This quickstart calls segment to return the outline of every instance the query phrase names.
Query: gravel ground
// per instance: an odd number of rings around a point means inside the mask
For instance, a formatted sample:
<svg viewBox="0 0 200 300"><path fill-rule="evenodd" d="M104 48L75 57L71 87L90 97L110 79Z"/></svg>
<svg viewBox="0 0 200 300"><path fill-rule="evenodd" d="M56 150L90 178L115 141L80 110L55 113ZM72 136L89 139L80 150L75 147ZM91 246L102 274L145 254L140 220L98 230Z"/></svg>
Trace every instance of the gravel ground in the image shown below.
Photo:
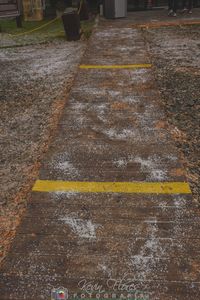
<svg viewBox="0 0 200 300"><path fill-rule="evenodd" d="M3 258L6 251L13 236L27 202L29 192L38 173L39 163L47 148L56 127L57 121L67 98L67 94L71 86L76 69L85 48L85 43L81 42L73 42L57 41L53 43L16 48L0 49L0 64L1 68L0 77L0 109L1 113L0 124L0 150L1 152L0 161L0 244L1 258Z"/></svg>
<svg viewBox="0 0 200 300"><path fill-rule="evenodd" d="M180 151L183 164L186 170L188 179L190 183L195 200L200 201L200 155L199 157L200 149L199 139L200 135L200 60L200 27L196 26L187 26L183 27L172 27L149 30L144 33L150 46L150 52L153 62L156 67L155 72L157 78L157 82L162 95L163 104L166 111L169 125L176 144Z"/></svg>

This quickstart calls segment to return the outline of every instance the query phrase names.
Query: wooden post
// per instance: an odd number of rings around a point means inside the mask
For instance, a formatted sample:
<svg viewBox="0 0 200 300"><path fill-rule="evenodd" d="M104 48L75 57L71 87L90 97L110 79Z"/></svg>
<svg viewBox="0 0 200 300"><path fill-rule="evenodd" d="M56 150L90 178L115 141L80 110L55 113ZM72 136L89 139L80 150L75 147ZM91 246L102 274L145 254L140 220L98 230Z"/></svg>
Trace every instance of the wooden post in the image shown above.
<svg viewBox="0 0 200 300"><path fill-rule="evenodd" d="M25 21L38 21L43 20L43 12L42 1L40 0L23 0L23 4L24 18Z"/></svg>
<svg viewBox="0 0 200 300"><path fill-rule="evenodd" d="M152 0L148 0L148 8L151 9L153 5L153 1Z"/></svg>
<svg viewBox="0 0 200 300"><path fill-rule="evenodd" d="M18 28L22 28L21 15L20 15L16 17L16 23Z"/></svg>

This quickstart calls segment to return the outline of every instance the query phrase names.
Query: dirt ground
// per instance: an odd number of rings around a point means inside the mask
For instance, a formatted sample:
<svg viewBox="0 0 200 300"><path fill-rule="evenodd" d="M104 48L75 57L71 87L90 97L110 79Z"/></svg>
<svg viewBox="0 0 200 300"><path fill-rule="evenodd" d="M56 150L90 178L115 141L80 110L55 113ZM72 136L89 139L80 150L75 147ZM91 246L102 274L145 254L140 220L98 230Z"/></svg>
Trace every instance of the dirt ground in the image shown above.
<svg viewBox="0 0 200 300"><path fill-rule="evenodd" d="M167 120L171 127L171 131L181 155L182 161L187 172L187 177L190 183L195 200L200 200L200 159L199 155L200 119L200 47L200 26L180 26L175 27L151 29L144 32L146 38L150 46L150 52L152 57L153 63L156 67L155 72L157 79L157 83L162 94L163 103L167 116Z"/></svg>
<svg viewBox="0 0 200 300"><path fill-rule="evenodd" d="M39 167L39 163L53 135L57 122L73 80L76 69L85 48L85 42L73 42L57 41L52 43L47 44L5 49L0 49L0 109L1 113L0 124L0 190L0 247L1 257L2 259L14 234L16 228L27 202L28 194L37 175Z"/></svg>

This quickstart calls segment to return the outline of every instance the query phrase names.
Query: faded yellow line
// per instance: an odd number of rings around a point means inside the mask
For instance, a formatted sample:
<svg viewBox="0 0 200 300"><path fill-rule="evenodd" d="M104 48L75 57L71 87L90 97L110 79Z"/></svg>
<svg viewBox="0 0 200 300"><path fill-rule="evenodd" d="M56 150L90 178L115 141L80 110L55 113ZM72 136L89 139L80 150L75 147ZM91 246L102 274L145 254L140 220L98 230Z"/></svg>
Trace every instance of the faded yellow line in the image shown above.
<svg viewBox="0 0 200 300"><path fill-rule="evenodd" d="M151 68L152 66L152 64L130 64L128 65L80 65L79 68L82 69L130 69L147 68Z"/></svg>
<svg viewBox="0 0 200 300"><path fill-rule="evenodd" d="M33 191L40 192L57 192L61 191L68 192L93 193L135 193L156 194L190 194L191 192L189 185L185 182L90 182L68 181L59 181L41 180L37 180L33 188Z"/></svg>

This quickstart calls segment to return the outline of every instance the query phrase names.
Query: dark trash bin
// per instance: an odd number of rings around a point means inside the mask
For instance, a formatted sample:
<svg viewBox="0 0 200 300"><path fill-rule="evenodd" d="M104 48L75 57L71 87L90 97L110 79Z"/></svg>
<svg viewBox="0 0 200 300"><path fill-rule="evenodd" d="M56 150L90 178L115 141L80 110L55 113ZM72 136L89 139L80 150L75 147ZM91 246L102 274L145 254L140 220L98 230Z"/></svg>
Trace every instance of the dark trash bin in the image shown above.
<svg viewBox="0 0 200 300"><path fill-rule="evenodd" d="M80 38L80 18L76 11L69 11L71 12L66 12L62 15L62 19L66 36L69 41L75 40L79 40Z"/></svg>

